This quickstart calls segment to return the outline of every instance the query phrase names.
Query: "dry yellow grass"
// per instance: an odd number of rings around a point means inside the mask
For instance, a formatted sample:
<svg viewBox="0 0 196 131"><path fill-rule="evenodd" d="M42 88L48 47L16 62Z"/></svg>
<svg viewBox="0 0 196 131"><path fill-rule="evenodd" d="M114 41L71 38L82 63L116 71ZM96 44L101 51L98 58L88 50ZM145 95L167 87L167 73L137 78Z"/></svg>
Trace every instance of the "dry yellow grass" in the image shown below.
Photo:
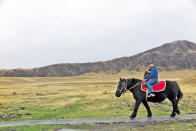
<svg viewBox="0 0 196 131"><path fill-rule="evenodd" d="M191 76L190 76L183 80L183 83L190 84L196 84L196 74L195 74Z"/></svg>
<svg viewBox="0 0 196 131"><path fill-rule="evenodd" d="M87 96L88 99L106 99L106 97L111 98L109 95L104 95L104 90L107 94L111 94L115 91L119 77L130 78L134 77L135 78L142 78L143 74L142 72L122 72L118 74L109 75L102 73L91 73L85 74L81 76L70 77L50 78L8 78L4 77L0 78L0 103L8 103L21 101L27 101L28 99L32 99L32 101L35 105L38 102L40 97L44 97L50 99L58 99L62 97L67 97L72 96L83 95ZM160 72L160 80L176 80L179 82L184 79L189 78L189 76L195 73L196 73L196 71L183 70L183 71L164 72ZM62 105L66 105L66 102L62 102ZM71 104L70 101L72 100L68 100L67 103ZM56 103L59 107L59 102L53 102ZM14 95L14 92L16 92L16 95ZM57 105L53 104L51 104L55 106ZM74 99L73 102L77 99ZM186 93L186 88L185 91Z"/></svg>
<svg viewBox="0 0 196 131"><path fill-rule="evenodd" d="M113 74L111 75L103 73L90 73L79 76L69 77L65 77L55 78L57 77L49 78L0 78L0 117L10 114L11 112L14 113L20 112L19 108L24 107L30 110L26 110L29 112L36 109L39 110L47 110L54 109L63 108L71 106L75 104L82 105L77 110L89 113L94 112L99 113L95 116L103 116L106 111L108 116L115 116L114 114L116 109L124 111L124 112L128 112L128 106L133 106L134 102L132 95L129 93L126 94L119 99L116 98L114 94L120 77L131 78L133 77L142 79L143 73L141 72L128 72L124 71L118 74ZM191 109L196 107L196 90L193 89L195 85L186 83L184 84L182 80L185 79L194 74L196 74L196 70L184 70L182 71L160 72L160 80L175 80L179 82L185 98L183 100L182 105L189 106L185 104L188 104L193 107ZM68 118L77 117L75 116L62 114L63 117ZM38 118L38 116L34 119L46 119L44 118ZM165 107L158 105L162 108L169 108ZM123 106L121 110L118 106ZM113 112L109 112L112 107ZM150 104L152 107L157 105ZM167 106L170 103L166 101ZM144 111L143 106L141 111Z"/></svg>

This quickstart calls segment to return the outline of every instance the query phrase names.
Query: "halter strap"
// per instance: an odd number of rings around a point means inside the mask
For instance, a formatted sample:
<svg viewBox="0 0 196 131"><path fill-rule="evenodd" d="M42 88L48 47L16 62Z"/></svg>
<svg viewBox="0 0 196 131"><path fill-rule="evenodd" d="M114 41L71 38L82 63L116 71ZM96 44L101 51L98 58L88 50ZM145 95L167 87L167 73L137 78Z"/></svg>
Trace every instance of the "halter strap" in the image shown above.
<svg viewBox="0 0 196 131"><path fill-rule="evenodd" d="M123 94L127 92L125 91L130 90L134 88L139 84L141 83L141 81L136 84L130 88L128 89L126 88L128 87L128 83L126 78L125 80L126 80L125 86L125 90L122 92L121 93ZM120 90L118 91L120 91L124 90L123 89L123 88ZM118 89L117 88L117 90L118 90Z"/></svg>

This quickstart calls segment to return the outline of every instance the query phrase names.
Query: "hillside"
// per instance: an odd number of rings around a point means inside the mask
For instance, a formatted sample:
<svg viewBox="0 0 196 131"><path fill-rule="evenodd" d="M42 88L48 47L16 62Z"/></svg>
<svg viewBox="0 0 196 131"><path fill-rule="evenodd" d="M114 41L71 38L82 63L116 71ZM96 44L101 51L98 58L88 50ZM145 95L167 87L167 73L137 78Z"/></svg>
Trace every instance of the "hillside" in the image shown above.
<svg viewBox="0 0 196 131"><path fill-rule="evenodd" d="M160 71L161 70L169 70L190 69L190 68L195 69L196 67L196 45L195 43L183 40L184 41L176 41L169 43L163 44L162 46L151 49L133 56L127 57L118 58L113 60L101 62L88 63L64 64L56 64L43 67L39 68L29 69L21 69L5 70L1 70L0 72L0 76L9 77L54 77L73 76L80 75L85 73L94 72L117 73L121 71L122 69L127 70L136 70L138 71L142 67L149 61L153 60L156 64Z"/></svg>

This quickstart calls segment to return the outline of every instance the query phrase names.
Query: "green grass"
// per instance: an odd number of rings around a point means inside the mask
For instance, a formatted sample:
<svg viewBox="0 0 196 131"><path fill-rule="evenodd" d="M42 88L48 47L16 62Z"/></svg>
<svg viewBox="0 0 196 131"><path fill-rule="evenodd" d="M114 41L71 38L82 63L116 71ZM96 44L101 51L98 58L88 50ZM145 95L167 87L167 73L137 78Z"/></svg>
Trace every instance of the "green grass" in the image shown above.
<svg viewBox="0 0 196 131"><path fill-rule="evenodd" d="M135 101L131 93L128 93L118 98L114 95L119 80L119 76L136 77L136 78L142 75L142 73L133 73L129 74L116 74L112 75L94 74L86 74L82 76L71 77L53 78L0 78L0 121L11 121L26 120L59 119L84 118L88 118L115 117L122 117L124 116L129 117L132 112L134 105ZM175 80L177 79L184 94L184 97L180 103L179 107L181 114L185 114L196 113L196 95L195 84L187 83L186 84L180 79L185 79L183 73L191 75L191 71L179 71L175 72L160 72L160 79L166 79ZM171 101L167 100L160 104L150 103L151 110L154 116L159 115L169 115L172 111ZM142 104L141 105L138 112L138 116L146 116L147 114L146 110Z"/></svg>
<svg viewBox="0 0 196 131"><path fill-rule="evenodd" d="M150 125L150 124L146 126L137 128L133 128L126 131L133 130L148 131L155 131L159 130L168 131L195 131L196 129L196 124L195 119L193 122L189 121L190 122L185 122L185 121L180 123L170 122L170 124L166 123L168 124L161 123L163 124L160 123L156 125Z"/></svg>
<svg viewBox="0 0 196 131"><path fill-rule="evenodd" d="M40 125L24 126L6 127L2 127L1 126L0 131L9 131L13 130L20 131L55 131L59 129L72 129L91 130L102 129L107 130L126 131L158 131L156 130L165 131L195 131L196 129L196 120L178 120L174 121L166 121L148 122L142 123L144 122L142 122L138 124L136 123L109 123L91 124L85 124L67 125Z"/></svg>
<svg viewBox="0 0 196 131"><path fill-rule="evenodd" d="M22 126L8 127L4 127L0 128L0 131L10 131L14 130L19 131L55 131L59 129L66 129L79 128L77 127L81 125L33 125L31 126ZM85 126L82 127L85 128Z"/></svg>
<svg viewBox="0 0 196 131"><path fill-rule="evenodd" d="M73 104L64 107L50 108L43 108L45 109L34 107L29 107L24 110L14 110L19 108L16 103L15 107L14 105L9 105L3 106L9 108L6 110L7 114L14 114L4 119L9 121L26 120L36 120L47 119L45 120L54 119L62 119L83 118L94 118L115 117L123 117L121 116L129 117L132 112L134 105L134 100L128 97L131 94L127 94L127 96L125 96L119 99L109 100L100 99L93 101L89 102L87 98L80 96L81 100ZM170 115L172 111L172 107L170 101L167 100L160 104L152 103L150 103L150 104L153 115L157 116L162 115ZM191 104L191 100L185 100L181 102L180 106L181 114L184 114L195 113L195 106L192 106L188 108L186 107ZM145 107L141 104L141 105L138 112L138 116L146 116L147 114ZM15 117L18 116L15 114L24 114L19 117ZM24 115L28 113L32 114L30 115Z"/></svg>

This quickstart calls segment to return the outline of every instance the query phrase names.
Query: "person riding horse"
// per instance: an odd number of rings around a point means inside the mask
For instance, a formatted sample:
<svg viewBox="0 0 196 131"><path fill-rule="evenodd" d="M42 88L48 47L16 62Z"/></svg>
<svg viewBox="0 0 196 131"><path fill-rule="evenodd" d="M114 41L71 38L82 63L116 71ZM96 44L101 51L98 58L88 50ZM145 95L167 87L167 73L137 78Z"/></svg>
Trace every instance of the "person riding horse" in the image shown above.
<svg viewBox="0 0 196 131"><path fill-rule="evenodd" d="M149 93L148 97L154 97L155 96L154 91L153 87L152 89L152 84L156 83L158 80L158 70L157 69L152 62L148 62L148 68L145 73L144 76L144 80L145 84L147 87L149 91Z"/></svg>

